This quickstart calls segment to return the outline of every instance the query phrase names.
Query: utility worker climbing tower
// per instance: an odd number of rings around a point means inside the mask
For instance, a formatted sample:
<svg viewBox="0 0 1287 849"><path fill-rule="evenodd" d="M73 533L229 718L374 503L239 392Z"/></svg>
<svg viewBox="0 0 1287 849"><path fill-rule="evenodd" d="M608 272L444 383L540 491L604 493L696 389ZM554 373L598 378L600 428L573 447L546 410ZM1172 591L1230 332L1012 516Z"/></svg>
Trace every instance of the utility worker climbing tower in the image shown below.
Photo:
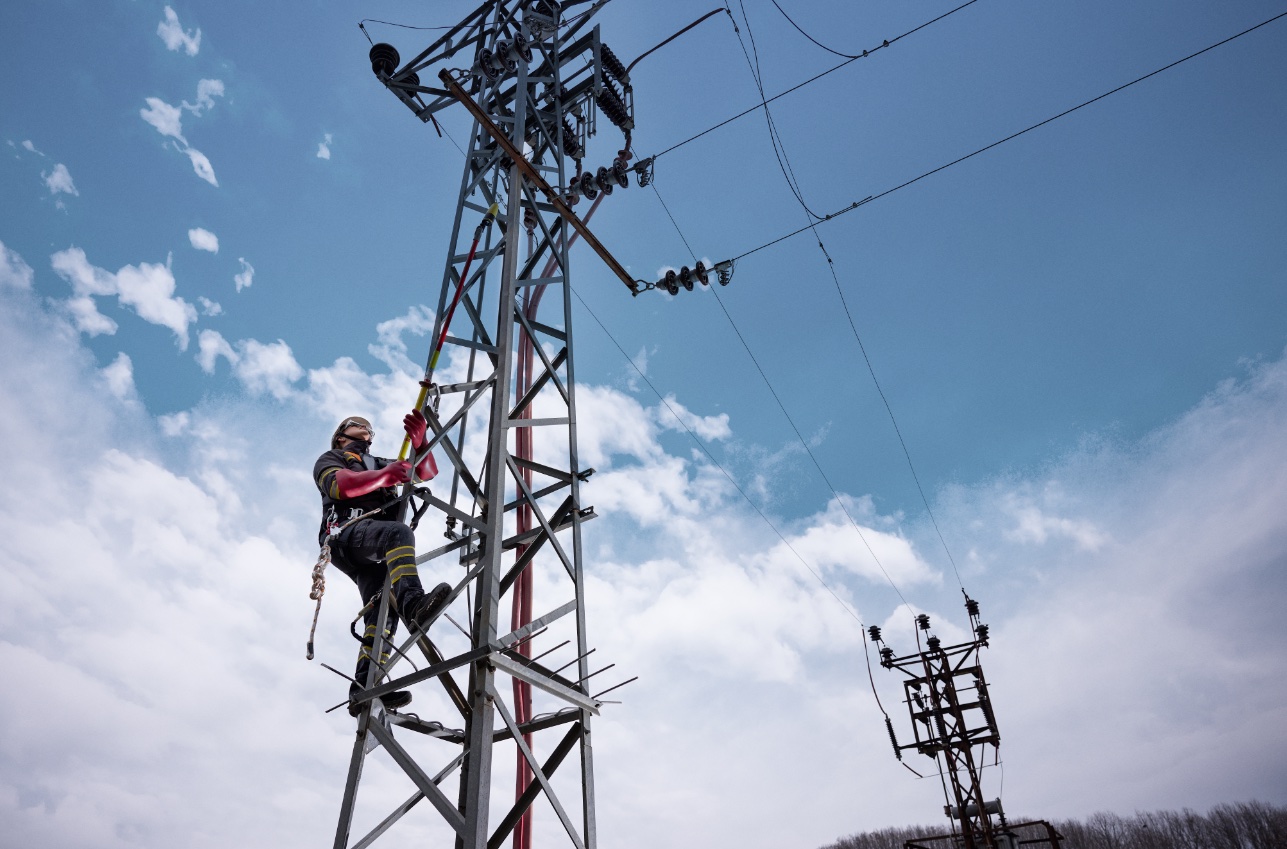
<svg viewBox="0 0 1287 849"><path fill-rule="evenodd" d="M331 447L315 463L313 476L322 498L323 514L318 543L329 547L330 562L355 582L365 606L363 611L364 629L350 699L356 694L367 679L377 626L378 600L387 578L391 584L393 601L401 617L413 631L422 630L450 594L450 586L442 582L426 593L417 572L414 533L398 516L401 503L394 488L411 480L412 463L372 456L369 451L375 430L365 418L355 416L344 419L332 434ZM418 409L404 417L404 430L418 457L425 447L427 420ZM431 480L438 472L432 453L426 453L414 472L417 480ZM397 710L411 702L411 693L400 690L383 696L384 707ZM381 644L387 648L397 628L397 618L388 620ZM356 715L361 707L355 702L350 702L349 713ZM380 658L381 665L388 660L387 650Z"/></svg>

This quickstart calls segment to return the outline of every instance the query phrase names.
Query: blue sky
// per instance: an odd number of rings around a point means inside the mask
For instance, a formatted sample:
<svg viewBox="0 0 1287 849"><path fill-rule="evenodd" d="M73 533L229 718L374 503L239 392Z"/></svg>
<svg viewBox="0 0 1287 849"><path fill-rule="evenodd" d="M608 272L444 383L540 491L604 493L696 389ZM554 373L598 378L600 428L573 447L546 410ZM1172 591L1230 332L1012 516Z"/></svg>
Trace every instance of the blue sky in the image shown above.
<svg viewBox="0 0 1287 849"><path fill-rule="evenodd" d="M306 597L316 506L307 471L338 416L367 411L387 435L415 394L463 159L374 81L357 13L327 5L287 11L242 3L52 2L11 9L1 52L0 164L5 406L31 450L15 463L33 497L7 500L0 643L6 670L59 701L40 717L13 693L1 700L0 803L30 845L155 845L196 829L210 844L295 845L325 834L341 787L347 725L319 713L335 686L296 655L311 609ZM1287 598L1283 582L1287 383L1286 18L818 227L847 303L963 579L997 636L987 658L1006 744L1008 810L1049 817L1286 796L1282 637L1258 628ZM718 461L866 623L904 623L899 598L873 567L725 316L726 310L831 481L916 609L959 621L959 590L853 336L817 241L807 232L739 260L731 285L717 292L631 297L590 253L575 254L575 288L616 342L580 307L574 315L586 454L601 472L587 492L604 518L587 532L603 650L643 675L633 698L598 726L601 834L647 843L683 822L693 842L815 846L851 831L935 819L938 792L894 764L859 663L857 625L695 448L615 347L691 418ZM821 213L882 192L1285 11L1275 4L978 2L772 104L772 113L806 203ZM639 278L692 261L658 194L699 259L738 256L807 222L778 168L762 113L753 113L658 158L654 191L633 186L604 202L592 227ZM756 103L757 91L728 16L719 14L635 69L636 156L653 155ZM805 31L842 53L875 47L957 5L920 1L783 5ZM766 92L777 93L841 61L799 36L768 1L733 6L743 39L754 35ZM598 16L606 41L627 62L706 10L679 3L612 2ZM415 26L454 24L473 5L386 3L368 13ZM369 32L412 56L433 34L368 23ZM345 586L328 612L332 656L347 658ZM49 539L75 540L74 564L50 586ZM194 740L199 726L233 739L253 725L264 736L220 751ZM147 686L133 647L142 643L167 660ZM216 799L207 814L166 805L170 791ZM152 737L156 750L111 746L124 728ZM589 154L606 165L620 141L604 131ZM33 749L71 726L94 738ZM462 145L469 127L457 110L442 123ZM746 801L768 790L784 801L776 813ZM256 779L238 783L251 757L261 759Z"/></svg>

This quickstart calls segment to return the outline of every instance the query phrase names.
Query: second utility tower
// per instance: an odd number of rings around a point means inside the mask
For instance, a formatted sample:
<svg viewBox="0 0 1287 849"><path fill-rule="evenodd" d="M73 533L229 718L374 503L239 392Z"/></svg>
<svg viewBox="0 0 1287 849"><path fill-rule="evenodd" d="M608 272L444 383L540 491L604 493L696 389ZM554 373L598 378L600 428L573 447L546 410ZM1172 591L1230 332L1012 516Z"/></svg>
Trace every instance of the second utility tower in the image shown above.
<svg viewBox="0 0 1287 849"><path fill-rule="evenodd" d="M1000 800L984 801L981 776L985 748L990 744L996 752L1000 741L995 715L979 658L979 650L988 645L989 627L979 621L979 604L967 596L965 604L975 638L957 645L943 646L939 638L929 633L931 619L925 614L916 615L919 648L921 631L926 635L926 647L917 653L895 658L894 651L883 643L879 626L868 628L872 642L878 643L881 666L903 672L905 701L909 709L915 741L901 746L896 740L892 723L885 719L896 756L901 760L903 750L913 750L937 761L942 756L941 772L947 779L945 791L948 795L945 813L960 829L959 845L965 849L998 849L1009 844Z"/></svg>
<svg viewBox="0 0 1287 849"><path fill-rule="evenodd" d="M569 208L581 196L591 199L625 186L633 106L627 71L588 24L599 5L580 0L489 0L405 65L391 44L375 44L369 54L376 77L426 124L445 108L468 109L473 121L438 300L432 350L419 403L430 423L430 449L445 463L432 489L415 488L416 516L445 516L446 543L417 557L423 571L440 576L461 569L445 618L461 617L458 652L445 647L453 632L444 626L394 649L392 662L358 695L359 725L335 842L336 849L367 846L423 800L452 831L458 849L496 849L511 838L518 849L530 846L532 811L544 798L552 832L576 849L596 849L591 719L614 684L595 677L586 627L582 524L595 515L582 501L581 486L592 473L578 459L569 249L579 235L632 292L641 289ZM353 845L349 841L365 757L381 745L416 786L416 793ZM392 690L435 681L442 685L435 718L384 712L378 699ZM601 119L626 134L621 152L597 170L583 167L586 145ZM502 793L492 751L500 744L515 751L513 803L494 814L492 804ZM429 666L397 676L392 670L418 650ZM415 753L394 735L416 731L424 751Z"/></svg>

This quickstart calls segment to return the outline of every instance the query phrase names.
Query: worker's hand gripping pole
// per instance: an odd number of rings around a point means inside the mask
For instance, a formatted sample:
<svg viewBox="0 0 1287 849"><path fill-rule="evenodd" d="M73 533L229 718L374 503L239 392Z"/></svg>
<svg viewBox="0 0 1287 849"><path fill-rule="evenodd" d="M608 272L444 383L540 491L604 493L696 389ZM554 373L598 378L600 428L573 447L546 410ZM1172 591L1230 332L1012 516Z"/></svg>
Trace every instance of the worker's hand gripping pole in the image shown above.
<svg viewBox="0 0 1287 849"><path fill-rule="evenodd" d="M442 321L440 333L431 352L415 405L415 409L423 411L427 398L433 375L455 310L463 294L471 265L484 232L494 221L499 209L498 203L493 203L476 229L468 256L460 274L452 301ZM398 456L399 461L405 460L411 445L410 437L406 436L404 440Z"/></svg>

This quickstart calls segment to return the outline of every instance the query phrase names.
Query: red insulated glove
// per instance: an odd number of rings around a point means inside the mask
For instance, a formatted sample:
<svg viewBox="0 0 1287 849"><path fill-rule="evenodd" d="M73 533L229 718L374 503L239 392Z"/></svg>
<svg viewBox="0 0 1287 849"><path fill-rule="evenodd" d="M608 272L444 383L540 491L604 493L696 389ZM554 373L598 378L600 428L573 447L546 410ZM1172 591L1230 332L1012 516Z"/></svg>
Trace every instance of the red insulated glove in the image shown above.
<svg viewBox="0 0 1287 849"><path fill-rule="evenodd" d="M413 448L419 451L425 443L426 439L427 421L422 412L417 408L404 417L404 429L411 442Z"/></svg>
<svg viewBox="0 0 1287 849"><path fill-rule="evenodd" d="M350 499L371 493L378 489L390 487L407 482L410 476L410 463L406 461L395 461L381 469L360 471L341 469L336 472L336 488L340 499Z"/></svg>

